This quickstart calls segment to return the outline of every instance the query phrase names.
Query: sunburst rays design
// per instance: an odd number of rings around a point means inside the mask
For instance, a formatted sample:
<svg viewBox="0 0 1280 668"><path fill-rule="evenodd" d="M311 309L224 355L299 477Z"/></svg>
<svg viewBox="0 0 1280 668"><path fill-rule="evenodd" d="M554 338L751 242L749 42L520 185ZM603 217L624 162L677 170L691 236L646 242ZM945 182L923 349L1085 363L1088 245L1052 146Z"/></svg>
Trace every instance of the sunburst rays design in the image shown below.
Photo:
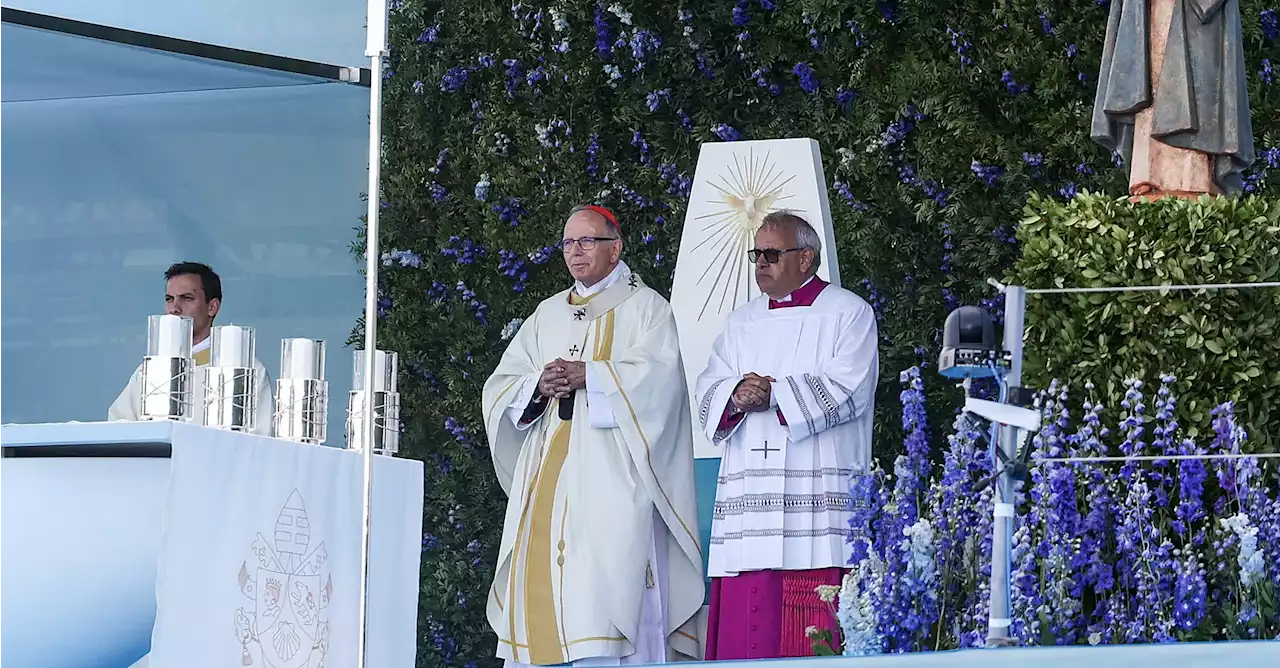
<svg viewBox="0 0 1280 668"><path fill-rule="evenodd" d="M784 189L796 176L784 173L770 158L770 151L761 156L749 148L745 157L735 153L725 171L706 182L719 192L719 197L706 202L721 207L713 212L695 217L694 221L706 221L699 231L705 236L690 250L695 251L710 245L712 257L697 282L707 296L697 318L704 318L713 300L718 302L718 314L733 309L752 297L759 291L750 275L751 265L746 255L765 216L770 212L785 208L795 211L803 210L778 205L793 196ZM728 299L732 289L732 300Z"/></svg>

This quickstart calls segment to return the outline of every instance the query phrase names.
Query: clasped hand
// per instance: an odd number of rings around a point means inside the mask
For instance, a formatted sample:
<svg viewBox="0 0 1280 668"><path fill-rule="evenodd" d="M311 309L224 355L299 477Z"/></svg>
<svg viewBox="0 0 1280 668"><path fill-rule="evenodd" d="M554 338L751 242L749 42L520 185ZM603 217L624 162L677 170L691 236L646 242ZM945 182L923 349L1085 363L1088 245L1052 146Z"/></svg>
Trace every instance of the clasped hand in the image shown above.
<svg viewBox="0 0 1280 668"><path fill-rule="evenodd" d="M538 383L538 391L542 396L562 399L571 395L574 391L585 388L586 367L583 361L568 361L558 358L545 366Z"/></svg>
<svg viewBox="0 0 1280 668"><path fill-rule="evenodd" d="M747 373L736 387L732 396L732 400L739 410L746 412L755 412L767 410L771 403L771 383L776 382L775 378L768 376L762 376L755 373Z"/></svg>

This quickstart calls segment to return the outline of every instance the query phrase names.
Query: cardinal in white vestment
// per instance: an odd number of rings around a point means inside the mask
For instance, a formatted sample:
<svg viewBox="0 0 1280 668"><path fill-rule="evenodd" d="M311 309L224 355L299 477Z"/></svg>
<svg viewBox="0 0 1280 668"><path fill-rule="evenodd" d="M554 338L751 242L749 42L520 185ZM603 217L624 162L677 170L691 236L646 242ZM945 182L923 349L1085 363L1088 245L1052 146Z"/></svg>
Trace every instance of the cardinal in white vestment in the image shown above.
<svg viewBox="0 0 1280 668"><path fill-rule="evenodd" d="M809 626L835 630L827 607L814 592L818 585L839 585L851 552L848 543L851 473L870 462L873 408L878 369L877 328L872 308L856 295L817 278L822 239L804 219L785 211L766 215L749 254L762 295L731 313L696 384L699 427L722 452L713 516L709 566L712 588L706 646L706 660L774 658L811 655L811 644L804 633Z"/></svg>
<svg viewBox="0 0 1280 668"><path fill-rule="evenodd" d="M575 208L564 229L563 253L575 286L543 301L520 328L482 391L485 426L499 483L509 497L496 573L488 602L487 617L498 638L497 656L512 666L568 664L583 666L659 663L678 658L696 659L701 652L694 617L703 604L704 588L693 476L692 434L674 316L668 303L619 260L623 245L615 215L601 206Z"/></svg>
<svg viewBox="0 0 1280 668"><path fill-rule="evenodd" d="M165 272L166 285L165 308L167 314L191 317L193 321L193 360L197 366L206 366L211 362L210 336L214 320L220 309L222 298L221 278L207 265L193 262L181 262L173 265ZM127 385L109 408L108 421L136 421L140 419L143 392L140 364L132 374ZM253 433L271 436L274 406L271 377L257 357L253 360L257 378L257 420ZM203 383L197 378L193 385L192 400L195 406L193 421L199 423L203 417L204 393Z"/></svg>

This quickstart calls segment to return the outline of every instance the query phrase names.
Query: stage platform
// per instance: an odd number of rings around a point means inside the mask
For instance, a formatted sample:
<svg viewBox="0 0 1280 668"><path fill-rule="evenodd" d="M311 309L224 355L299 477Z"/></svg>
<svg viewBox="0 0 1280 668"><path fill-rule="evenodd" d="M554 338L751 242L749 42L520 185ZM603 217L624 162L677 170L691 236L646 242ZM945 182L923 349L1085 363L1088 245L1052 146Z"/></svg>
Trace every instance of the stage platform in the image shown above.
<svg viewBox="0 0 1280 668"><path fill-rule="evenodd" d="M825 657L821 658L709 662L683 665L697 665L720 668L767 668L762 665L768 663L768 668L814 668L819 661L822 668L1224 668L1280 668L1280 640L1207 643L1181 643L1157 645L1128 645L978 649L857 657Z"/></svg>

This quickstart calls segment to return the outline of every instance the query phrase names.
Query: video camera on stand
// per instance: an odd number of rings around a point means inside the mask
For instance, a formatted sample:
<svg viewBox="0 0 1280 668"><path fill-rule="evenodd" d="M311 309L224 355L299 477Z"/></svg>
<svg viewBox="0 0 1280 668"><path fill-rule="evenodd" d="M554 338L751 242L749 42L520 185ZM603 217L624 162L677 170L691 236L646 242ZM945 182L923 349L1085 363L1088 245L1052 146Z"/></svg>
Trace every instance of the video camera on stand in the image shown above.
<svg viewBox="0 0 1280 668"><path fill-rule="evenodd" d="M1022 387L1022 340L1025 317L1025 287L995 284L1006 296L1006 317L1003 352L997 348L993 321L985 310L971 305L958 308L949 315L944 326L943 347L939 357L939 371L944 377L961 380L966 394L964 411L993 423L989 437L993 454L999 462L993 475L975 484L972 491L976 494L996 482L993 509L992 564L987 647L1016 644L1009 632L1012 621L1009 602L1015 482L1027 479L1031 435L1040 429L1041 414L1032 408L1032 391ZM974 378L993 378L1000 384L1000 401L992 401L969 396Z"/></svg>

